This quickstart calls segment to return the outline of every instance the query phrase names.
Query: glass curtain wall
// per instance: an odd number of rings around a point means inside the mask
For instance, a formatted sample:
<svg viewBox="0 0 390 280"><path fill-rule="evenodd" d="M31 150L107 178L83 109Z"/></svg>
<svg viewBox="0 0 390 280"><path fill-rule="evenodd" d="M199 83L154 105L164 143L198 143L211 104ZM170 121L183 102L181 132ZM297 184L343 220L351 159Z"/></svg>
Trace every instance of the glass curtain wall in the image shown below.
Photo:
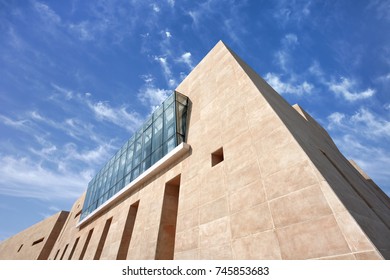
<svg viewBox="0 0 390 280"><path fill-rule="evenodd" d="M150 167L180 144L185 141L188 103L188 98L178 92L174 92L171 96L166 99L161 106L157 108L149 118L142 126L103 167L89 183L80 220L82 220L115 194L139 176Z"/></svg>

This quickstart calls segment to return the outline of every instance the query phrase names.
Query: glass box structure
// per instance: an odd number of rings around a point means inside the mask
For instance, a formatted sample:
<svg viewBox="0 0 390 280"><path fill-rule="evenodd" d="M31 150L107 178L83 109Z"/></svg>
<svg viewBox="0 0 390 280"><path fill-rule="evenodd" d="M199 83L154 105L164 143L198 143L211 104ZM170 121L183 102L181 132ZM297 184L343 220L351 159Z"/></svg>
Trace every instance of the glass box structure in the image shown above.
<svg viewBox="0 0 390 280"><path fill-rule="evenodd" d="M153 113L149 118L103 167L88 184L86 196L84 203L80 220L82 220L90 214L110 198L139 176L154 164L180 144L185 141L188 103L188 98L177 92L173 92Z"/></svg>

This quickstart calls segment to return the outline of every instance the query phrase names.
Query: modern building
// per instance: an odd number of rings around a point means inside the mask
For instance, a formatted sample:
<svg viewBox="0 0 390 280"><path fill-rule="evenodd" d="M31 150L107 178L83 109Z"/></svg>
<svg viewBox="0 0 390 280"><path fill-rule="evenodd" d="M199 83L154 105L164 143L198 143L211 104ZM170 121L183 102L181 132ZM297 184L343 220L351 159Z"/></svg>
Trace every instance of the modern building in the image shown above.
<svg viewBox="0 0 390 280"><path fill-rule="evenodd" d="M89 184L86 192L74 204L69 213L60 213L0 243L0 259L49 259L53 260L110 259L390 259L390 199L355 163L347 160L340 152L326 131L298 105L291 106L244 62L220 41L193 70L169 97L96 175Z"/></svg>

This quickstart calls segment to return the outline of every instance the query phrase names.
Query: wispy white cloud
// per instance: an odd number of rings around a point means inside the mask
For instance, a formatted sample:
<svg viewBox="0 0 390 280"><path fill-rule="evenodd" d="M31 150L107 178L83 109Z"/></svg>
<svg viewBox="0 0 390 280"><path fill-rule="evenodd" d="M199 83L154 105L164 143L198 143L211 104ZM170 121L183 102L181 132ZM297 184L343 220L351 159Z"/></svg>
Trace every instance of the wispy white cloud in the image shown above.
<svg viewBox="0 0 390 280"><path fill-rule="evenodd" d="M26 143L25 151L20 151L24 154L26 150L35 159L41 163L50 163L51 169L53 173L64 172L68 173L68 172L76 170L76 167L84 167L93 168L108 159L118 147L113 144L114 140L109 140L105 142L101 141L101 143L94 144L87 146L83 145L79 146L72 142L68 142L64 144L58 143L54 144L49 140L51 135L48 133L45 135L30 135L33 137L27 145Z"/></svg>
<svg viewBox="0 0 390 280"><path fill-rule="evenodd" d="M170 77L172 74L170 67L168 64L167 59L166 57L159 56L155 56L154 58L161 66L165 75L168 77Z"/></svg>
<svg viewBox="0 0 390 280"><path fill-rule="evenodd" d="M63 144L57 141L53 143L50 139L53 135L43 129L27 132L30 137L24 146L18 148L18 155L9 155L7 151L3 150L0 155L0 193L4 195L20 197L26 197L44 200L57 200L76 199L85 189L89 180L92 178L96 166L101 164L109 158L118 147L113 145L111 140L94 145L82 146L82 148L74 143L70 142ZM28 129L34 121L36 127L40 127L39 122L47 125L56 126L58 129L66 131L66 123L69 123L68 128L72 125L72 121L56 122L48 119L37 112L37 110L29 113ZM89 134L84 128L84 135ZM15 126L14 122L11 123Z"/></svg>
<svg viewBox="0 0 390 280"><path fill-rule="evenodd" d="M9 26L8 32L8 36L9 40L8 43L12 46L14 50L23 50L27 48L26 43L22 38L17 32L13 26Z"/></svg>
<svg viewBox="0 0 390 280"><path fill-rule="evenodd" d="M358 91L354 88L356 88L356 82L347 78L343 77L341 77L339 82L333 82L329 83L329 89L337 95L342 97L346 100L350 102L365 99L372 97L375 93L375 90L370 88L367 89L362 91Z"/></svg>
<svg viewBox="0 0 390 280"><path fill-rule="evenodd" d="M200 13L201 12L196 10L192 10L188 12L188 14L191 18L193 22L193 26L197 28L199 24Z"/></svg>
<svg viewBox="0 0 390 280"><path fill-rule="evenodd" d="M307 73L296 74L295 70L293 51L299 44L299 40L297 35L293 33L288 33L283 36L280 41L281 45L279 49L274 52L274 60L276 64L280 67L282 74L278 74L270 72L266 73L264 77L267 81L275 90L281 94L293 94L299 96L306 94L310 94L314 90L314 86L312 82L307 81ZM285 81L283 81L281 77L284 77Z"/></svg>
<svg viewBox="0 0 390 280"><path fill-rule="evenodd" d="M48 207L47 206L46 212L42 213L39 214L45 219L49 217L62 210L63 209L61 209L56 206L52 205Z"/></svg>
<svg viewBox="0 0 390 280"><path fill-rule="evenodd" d="M359 166L381 186L389 188L388 180L390 173L390 168L383 168L390 165L390 153L386 144L390 139L390 121L382 116L362 106L359 110L351 114L344 112L334 112L327 117L327 128L332 135L333 139L339 148L346 157L352 159L357 162ZM386 191L390 194L390 188Z"/></svg>
<svg viewBox="0 0 390 280"><path fill-rule="evenodd" d="M187 74L183 72L180 72L180 80L184 80L187 76Z"/></svg>
<svg viewBox="0 0 390 280"><path fill-rule="evenodd" d="M154 2L151 6L154 12L158 13L159 11L160 13L160 7L155 3Z"/></svg>
<svg viewBox="0 0 390 280"><path fill-rule="evenodd" d="M160 65L163 71L163 73L168 84L171 88L175 86L176 86L177 83L175 78L173 77L170 65L169 65L167 57L159 56L155 56L154 58Z"/></svg>
<svg viewBox="0 0 390 280"><path fill-rule="evenodd" d="M75 146L71 151L75 152L69 159L82 161L82 158L87 158L83 163L88 164L99 163L99 159L107 156L107 152L111 152L116 148L111 144L112 140L102 133L96 131L99 126L98 122L110 122L133 133L140 125L143 121L143 117L137 113L128 110L126 106L113 107L107 102L97 101L93 101L89 94L78 94L59 86L55 87L62 92L60 96L52 96L51 101L55 101L59 107L63 107L64 102L70 103L72 117L66 117L66 115L59 115L59 120L51 116L45 115L40 111L36 109L32 111L22 113L16 118L0 115L0 122L7 126L24 133L25 137L29 137L22 152L27 152L49 162L56 164L64 159L64 155L60 154L63 149L60 143L76 140L75 143L83 143L86 150L81 151ZM62 138L62 141L58 142L58 137ZM23 137L20 141L27 141ZM80 112L86 112L86 114L80 114ZM102 153L99 157L97 152ZM54 145L49 139L53 140ZM72 154L68 151L68 155Z"/></svg>
<svg viewBox="0 0 390 280"><path fill-rule="evenodd" d="M387 73L387 74L380 76L378 79L382 81L389 82L390 80L390 73Z"/></svg>
<svg viewBox="0 0 390 280"><path fill-rule="evenodd" d="M287 33L281 40L281 47L279 50L275 51L275 54L274 54L276 62L285 73L286 74L291 74L293 70L291 66L291 59L292 61L291 54L292 52L299 43L297 35L292 33Z"/></svg>
<svg viewBox="0 0 390 280"><path fill-rule="evenodd" d="M63 173L59 172L55 172L45 167L40 163L32 160L31 158L26 157L4 156L0 158L0 192L4 195L34 198L43 200L76 198L82 193L91 177L91 172L87 170L75 173L76 172Z"/></svg>
<svg viewBox="0 0 390 280"><path fill-rule="evenodd" d="M277 74L271 73L267 73L264 78L278 93L283 94L292 94L300 96L301 95L305 94L309 94L313 91L314 86L306 81L305 81L301 83L296 83L291 81L289 82L283 82Z"/></svg>
<svg viewBox="0 0 390 280"><path fill-rule="evenodd" d="M376 82L377 82L381 85L385 87L386 89L390 89L390 71L389 73L381 75L380 76L376 78Z"/></svg>
<svg viewBox="0 0 390 280"><path fill-rule="evenodd" d="M276 4L273 15L277 20L277 22L281 23L282 25L286 25L290 23L294 23L299 24L303 21L310 18L311 10L311 1L297 1L283 0L279 0Z"/></svg>
<svg viewBox="0 0 390 280"><path fill-rule="evenodd" d="M80 140L87 138L99 143L104 141L100 139L98 135L93 130L93 125L89 123L83 121L76 118L67 118L61 121L57 121L51 118L44 116L37 111L30 111L27 115L31 121L35 121L37 123L43 123L47 125L56 130L60 130L69 136L75 139ZM33 134L36 135L36 133Z"/></svg>
<svg viewBox="0 0 390 280"><path fill-rule="evenodd" d="M33 4L34 9L36 10L43 19L49 23L53 24L57 24L61 22L61 19L59 15L46 4L36 1L34 1Z"/></svg>
<svg viewBox="0 0 390 280"><path fill-rule="evenodd" d="M287 73L289 68L288 65L290 61L290 57L288 52L285 50L280 50L275 52L275 58L276 62L280 67L283 71Z"/></svg>
<svg viewBox="0 0 390 280"><path fill-rule="evenodd" d="M35 140L42 146L40 150L38 150L34 148L30 148L30 152L31 151L35 154L40 156L40 157L52 160L51 155L52 155L57 151L58 151L57 147L49 141L44 137L40 135L34 135Z"/></svg>
<svg viewBox="0 0 390 280"><path fill-rule="evenodd" d="M390 154L388 149L379 146L363 144L365 143L361 140L358 135L352 134L345 134L340 137L334 137L334 141L343 153L348 159L352 159L381 187L388 187L388 179L390 175L390 169L385 167L390 166ZM390 194L390 189L384 189L389 196Z"/></svg>
<svg viewBox="0 0 390 280"><path fill-rule="evenodd" d="M75 24L71 23L70 25L69 23L69 30L77 36L80 40L85 41L90 41L95 39L95 36L96 30L92 23L91 23L87 21L82 21L82 22Z"/></svg>
<svg viewBox="0 0 390 280"><path fill-rule="evenodd" d="M168 3L171 8L173 8L175 5L175 0L167 0Z"/></svg>
<svg viewBox="0 0 390 280"><path fill-rule="evenodd" d="M42 136L38 135L34 135L33 138L37 144L35 146L33 141L26 145L32 145L28 149L31 154L36 156L40 161L50 163L53 171L67 172L75 169L74 166L83 166L92 168L108 159L109 157L118 147L113 145L113 141L110 140L103 143L87 146L89 147L81 146L82 148L74 143L70 142L61 145L58 143L58 147L49 140L50 135L46 135ZM32 147L37 146L39 147Z"/></svg>
<svg viewBox="0 0 390 280"><path fill-rule="evenodd" d="M50 211L57 212L61 211L61 209L57 207L52 205L53 206L49 206L48 210L49 208Z"/></svg>
<svg viewBox="0 0 390 280"><path fill-rule="evenodd" d="M99 101L97 102L89 102L87 103L89 107L98 119L110 122L116 125L126 129L131 132L133 132L139 127L143 120L137 112L129 112L125 106L118 107L114 107L110 106L109 102Z"/></svg>
<svg viewBox="0 0 390 280"><path fill-rule="evenodd" d="M108 159L113 153L117 147L113 146L111 142L98 145L90 149L81 150L73 143L67 143L64 147L64 159L68 162L79 161L90 166L101 163ZM61 165L63 170L65 165Z"/></svg>
<svg viewBox="0 0 390 280"><path fill-rule="evenodd" d="M143 78L145 83L141 88L138 93L138 99L145 105L149 107L151 112L155 110L171 93L172 95L172 90L159 88L154 85L154 80L153 76L149 75L145 75L141 78Z"/></svg>
<svg viewBox="0 0 390 280"><path fill-rule="evenodd" d="M191 18L193 22L193 27L197 28L199 27L200 19L203 17L209 17L218 13L220 8L221 2L217 0L206 0L193 6L191 10L187 13ZM235 8L236 6L234 2L235 1L228 1L228 3L222 3L222 5L224 5Z"/></svg>
<svg viewBox="0 0 390 280"><path fill-rule="evenodd" d="M2 115L0 115L0 121L4 124L8 126L12 127L16 129L21 129L21 130L29 128L28 124L28 120L23 119L21 120L14 120L6 116Z"/></svg>
<svg viewBox="0 0 390 280"><path fill-rule="evenodd" d="M329 122L328 127L330 129L331 129L336 126L337 127L341 126L343 121L345 117L345 114L339 112L335 112L331 114L327 117L327 118Z"/></svg>
<svg viewBox="0 0 390 280"><path fill-rule="evenodd" d="M382 138L390 138L390 121L384 118L379 115L375 114L365 107L361 107L358 111L353 114L349 116L344 113L336 112L333 113L328 116L328 129L333 130L338 130L342 131L346 133L353 133L362 137L369 139L374 139L378 140Z"/></svg>
<svg viewBox="0 0 390 280"><path fill-rule="evenodd" d="M387 120L377 115L374 115L372 112L365 108L360 108L350 119L353 123L359 126L364 126L361 128L366 128L368 134L371 134L376 137L386 137L390 138L390 121Z"/></svg>
<svg viewBox="0 0 390 280"><path fill-rule="evenodd" d="M151 86L149 87L145 87L141 89L138 96L141 101L148 105L152 106L152 110L153 110L157 107L162 104L162 102L173 92L170 90L162 89L154 87L155 86Z"/></svg>
<svg viewBox="0 0 390 280"><path fill-rule="evenodd" d="M309 74L315 77L321 84L326 85L328 84L326 77L325 79L325 74L318 61L313 61L311 65L308 70Z"/></svg>
<svg viewBox="0 0 390 280"><path fill-rule="evenodd" d="M215 28L218 29L220 28L222 33L229 37L236 45L243 47L241 36L242 35L247 33L247 28L245 23L244 25L245 17L242 17L241 8L247 4L247 1L241 1L229 0L225 1L213 0L206 0L195 5L189 10L187 14L192 20L192 27L195 29L203 28L202 22L207 19L215 21ZM220 13L223 9L224 13Z"/></svg>
<svg viewBox="0 0 390 280"><path fill-rule="evenodd" d="M390 0L371 0L373 1L369 1L367 7L369 9L373 9L375 12L378 19L382 20L382 19L390 21Z"/></svg>
<svg viewBox="0 0 390 280"><path fill-rule="evenodd" d="M60 107L64 106L63 97L67 103L71 101L79 103L76 106L81 110L89 109L96 118L89 121L104 121L112 123L133 133L139 126L143 120L142 116L138 113L134 111L130 111L126 105L116 106L111 106L108 101L94 101L92 98L92 94L88 92L84 94L76 93L72 90L66 88L55 84L50 85L55 89L55 93L59 93L61 95L52 95L51 99L57 102ZM87 133L89 135L98 143L104 142L97 135L93 130L93 124L85 122L76 117L66 118L61 122L57 122L49 118L42 116L37 112L33 110L30 114L33 119L45 122L55 128L61 129L71 136L78 139Z"/></svg>
<svg viewBox="0 0 390 280"><path fill-rule="evenodd" d="M182 54L177 60L177 61L185 64L190 68L188 69L192 70L194 66L193 65L192 56L190 52L186 52Z"/></svg>
<svg viewBox="0 0 390 280"><path fill-rule="evenodd" d="M295 46L299 44L297 35L292 33L288 33L290 34L286 34L282 40L282 43L287 47Z"/></svg>
<svg viewBox="0 0 390 280"><path fill-rule="evenodd" d="M368 88L364 90L359 90L357 83L355 79L351 78L342 77L337 81L333 78L327 77L325 73L318 62L314 61L310 67L308 71L311 75L315 77L318 82L329 89L333 93L338 97L340 97L350 102L354 102L368 99L372 97L376 94L376 89ZM390 83L390 74L389 77L385 75L378 78L377 77L377 81L381 83L385 83L387 78L389 78Z"/></svg>
<svg viewBox="0 0 390 280"><path fill-rule="evenodd" d="M140 19L141 9L145 8L145 3L134 1L95 1L85 4L87 11L87 15L81 20L66 21L63 25L68 31L81 41L86 42L96 41L99 45L112 44L116 44L120 45L126 38L132 37L136 27ZM160 10L156 3L151 6L152 10ZM150 21L144 17L142 23L146 24Z"/></svg>
<svg viewBox="0 0 390 280"><path fill-rule="evenodd" d="M132 133L137 130L144 121L144 117L139 113L129 109L128 105L112 105L109 101L94 100L94 96L89 92L82 94L69 89L63 86L54 86L55 92L51 99L57 106L62 107L66 104L70 107L68 112L72 117L62 117L61 121L56 121L43 115L37 111L30 112L29 116L37 122L49 125L54 129L60 130L73 138L73 139L65 139L67 143L57 147L58 151L63 151L66 155L58 155L55 157L47 158L43 152L46 147L35 149L35 154L48 161L53 160L53 164L57 165L59 170L71 170L73 165L77 166L81 164L89 166L92 168L101 164L120 147L118 144L122 144L124 130L116 129L117 133L111 133L113 125L117 126L126 130L125 134ZM106 127L110 127L108 132ZM152 82L151 76L149 81ZM74 138L76 141L72 142Z"/></svg>
<svg viewBox="0 0 390 280"><path fill-rule="evenodd" d="M108 159L118 147L115 139L109 139L95 132L94 123L101 121L107 121L113 123L133 132L142 122L142 118L136 113L129 112L125 106L115 107L110 106L108 102L93 102L90 94L81 95L58 85L52 84L55 93L49 101L60 109L64 102L69 103L79 111L88 113L75 115L68 117L62 114L56 114L56 119L37 109L19 114L16 118L0 115L0 122L29 136L27 140L19 139L25 143L15 150L10 143L10 149L1 149L0 154L0 194L19 197L27 197L47 200L60 199L58 200L74 199L80 195L95 172L95 168ZM78 140L74 142L69 142L70 138L64 137L66 135ZM13 155L8 153L14 150L18 152Z"/></svg>
<svg viewBox="0 0 390 280"><path fill-rule="evenodd" d="M239 7L234 4L231 8L230 11L230 15L228 19L223 20L223 25L222 25L224 33L237 45L243 48L244 46L241 39L242 35L247 33L247 29L245 25L241 23L242 18L238 15Z"/></svg>

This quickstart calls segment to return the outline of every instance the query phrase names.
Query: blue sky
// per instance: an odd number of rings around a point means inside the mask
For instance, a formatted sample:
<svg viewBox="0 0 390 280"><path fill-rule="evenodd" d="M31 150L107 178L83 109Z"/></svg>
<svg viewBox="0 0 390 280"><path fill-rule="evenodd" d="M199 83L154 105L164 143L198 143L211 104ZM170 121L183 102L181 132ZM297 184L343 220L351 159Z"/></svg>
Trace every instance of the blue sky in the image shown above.
<svg viewBox="0 0 390 280"><path fill-rule="evenodd" d="M0 241L53 214L61 209L69 210L72 204L85 190L90 179L110 157L132 134L151 112L175 88L218 41L222 40L263 77L292 104L298 103L327 129L343 153L356 162L390 195L390 0L300 1L289 0L267 1L235 1L231 0L183 1L174 0L84 1L14 1L0 0Z"/></svg>

